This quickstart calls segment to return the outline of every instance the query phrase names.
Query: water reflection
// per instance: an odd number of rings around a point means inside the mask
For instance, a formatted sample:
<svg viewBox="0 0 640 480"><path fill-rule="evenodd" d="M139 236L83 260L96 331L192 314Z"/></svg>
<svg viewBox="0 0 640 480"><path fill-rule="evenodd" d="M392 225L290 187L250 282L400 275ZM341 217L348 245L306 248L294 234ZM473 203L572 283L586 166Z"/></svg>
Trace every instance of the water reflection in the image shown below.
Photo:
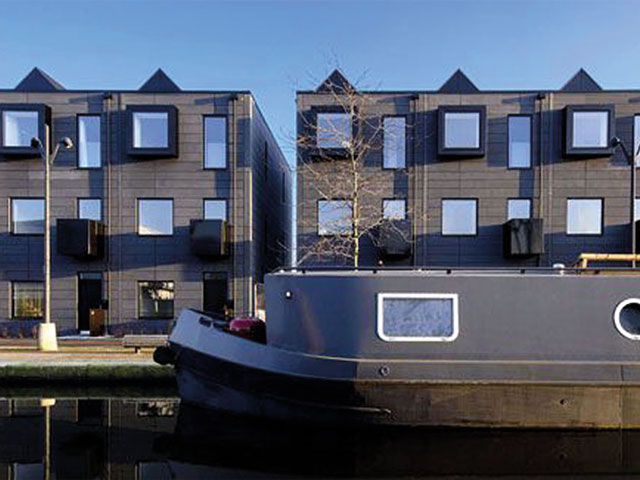
<svg viewBox="0 0 640 480"><path fill-rule="evenodd" d="M0 478L20 480L35 479L168 479L337 477L342 478L449 478L456 477L491 478L507 476L511 478L597 476L627 478L640 472L640 458L635 453L640 446L640 431L495 431L402 429L362 430L321 429L304 426L262 423L181 405L173 394L116 398L83 394L83 398L60 396L56 398L16 397L0 400Z"/></svg>

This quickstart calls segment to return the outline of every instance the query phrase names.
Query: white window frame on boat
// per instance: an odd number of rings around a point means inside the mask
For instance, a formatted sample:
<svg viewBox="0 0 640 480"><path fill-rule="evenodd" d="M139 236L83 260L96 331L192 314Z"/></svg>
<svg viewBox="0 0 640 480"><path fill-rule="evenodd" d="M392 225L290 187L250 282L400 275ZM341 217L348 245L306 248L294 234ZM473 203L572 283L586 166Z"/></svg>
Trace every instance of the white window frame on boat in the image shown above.
<svg viewBox="0 0 640 480"><path fill-rule="evenodd" d="M457 339L459 333L458 294L450 293L377 293L377 333L380 339L387 342L451 342ZM413 336L389 336L384 333L384 323L383 304L385 299L439 299L452 300L452 314L453 318L452 333L450 336L427 336L423 337Z"/></svg>
<svg viewBox="0 0 640 480"><path fill-rule="evenodd" d="M640 334L633 334L627 331L622 325L620 319L620 315L623 309L627 306L634 303L640 305L640 298L629 298L624 300L617 305L614 311L614 323L616 328L620 334L629 339L638 341L640 338Z"/></svg>

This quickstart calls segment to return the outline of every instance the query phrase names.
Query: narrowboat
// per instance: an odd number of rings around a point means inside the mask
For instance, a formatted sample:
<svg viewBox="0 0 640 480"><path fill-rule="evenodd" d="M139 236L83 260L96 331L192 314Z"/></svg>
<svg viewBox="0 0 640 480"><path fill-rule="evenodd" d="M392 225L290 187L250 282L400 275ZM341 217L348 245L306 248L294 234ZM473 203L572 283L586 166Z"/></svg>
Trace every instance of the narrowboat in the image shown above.
<svg viewBox="0 0 640 480"><path fill-rule="evenodd" d="M229 413L282 421L330 423L344 425L557 428L640 428L640 271L628 268L585 268L486 269L312 269L282 270L265 276L266 334L263 338L244 338L211 315L194 310L183 310L170 335L168 347L155 352L156 361L174 364L181 398L185 403L203 406Z"/></svg>

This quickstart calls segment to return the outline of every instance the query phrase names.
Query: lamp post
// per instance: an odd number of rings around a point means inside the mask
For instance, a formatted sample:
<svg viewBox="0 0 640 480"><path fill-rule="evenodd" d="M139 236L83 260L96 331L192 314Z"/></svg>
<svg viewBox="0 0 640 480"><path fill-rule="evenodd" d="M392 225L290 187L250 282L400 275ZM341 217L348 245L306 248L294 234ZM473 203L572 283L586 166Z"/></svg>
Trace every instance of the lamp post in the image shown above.
<svg viewBox="0 0 640 480"><path fill-rule="evenodd" d="M45 139L44 146L40 139L36 137L32 138L31 145L34 148L38 148L44 164L44 193L45 209L44 242L44 322L39 325L38 332L38 348L42 351L57 351L57 342L55 324L51 322L51 241L50 196L50 168L56 157L61 146L65 149L69 149L73 148L73 141L68 137L63 137L56 145L51 155L49 151L50 135L50 126L45 124Z"/></svg>
<svg viewBox="0 0 640 480"><path fill-rule="evenodd" d="M640 147L636 150L629 151L625 143L618 137L613 137L610 142L610 143L613 148L620 147L631 169L631 173L630 177L631 181L630 192L630 214L632 253L633 257L632 262L632 267L636 268L636 262L635 258L636 252L636 227L635 223L636 219L636 204L635 200L637 188L637 182L636 159L640 151Z"/></svg>

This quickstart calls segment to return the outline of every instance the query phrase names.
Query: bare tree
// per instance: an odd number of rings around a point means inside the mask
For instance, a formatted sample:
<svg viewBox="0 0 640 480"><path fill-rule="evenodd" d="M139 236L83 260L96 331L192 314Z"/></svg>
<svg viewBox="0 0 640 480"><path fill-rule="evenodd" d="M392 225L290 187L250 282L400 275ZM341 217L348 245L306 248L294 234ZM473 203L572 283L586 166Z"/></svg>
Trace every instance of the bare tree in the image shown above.
<svg viewBox="0 0 640 480"><path fill-rule="evenodd" d="M405 146L405 121L394 127L393 123L385 127L383 119L378 115L368 114L373 104L371 97L355 88L336 69L316 91L326 97L322 109L307 111L300 115L298 133L296 141L298 160L298 182L302 178L306 192L301 202L312 200L316 205L318 218L298 218L298 224L304 226L307 232L317 227L317 237L298 245L298 265L311 259L323 261L336 259L359 266L362 240L368 237L374 245L378 245L380 227L394 228L395 223L388 220L400 217L400 212L383 212L381 205L382 200L388 192L389 183L388 172L383 172L379 164L374 165L375 153L387 149L386 155L393 160L395 154L404 162ZM411 242L411 234L397 228L397 234L403 236L407 242ZM408 203L405 199L401 216L407 216L406 207Z"/></svg>

